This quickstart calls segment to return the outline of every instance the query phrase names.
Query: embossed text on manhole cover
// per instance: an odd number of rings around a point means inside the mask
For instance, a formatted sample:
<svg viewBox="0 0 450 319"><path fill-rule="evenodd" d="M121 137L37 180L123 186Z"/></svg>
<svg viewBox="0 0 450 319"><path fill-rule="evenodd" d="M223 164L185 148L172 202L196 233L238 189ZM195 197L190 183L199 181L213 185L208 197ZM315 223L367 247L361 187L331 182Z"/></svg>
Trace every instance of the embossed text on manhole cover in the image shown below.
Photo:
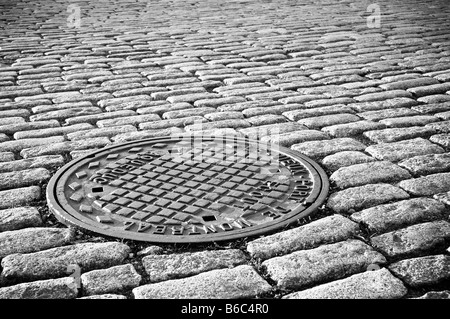
<svg viewBox="0 0 450 319"><path fill-rule="evenodd" d="M187 135L185 136L156 138L126 143L102 149L71 162L59 170L51 180L47 189L47 199L51 210L60 221L108 236L159 243L174 243L207 242L228 240L272 232L309 215L324 201L328 190L328 180L322 169L309 158L286 148L237 137Z"/></svg>

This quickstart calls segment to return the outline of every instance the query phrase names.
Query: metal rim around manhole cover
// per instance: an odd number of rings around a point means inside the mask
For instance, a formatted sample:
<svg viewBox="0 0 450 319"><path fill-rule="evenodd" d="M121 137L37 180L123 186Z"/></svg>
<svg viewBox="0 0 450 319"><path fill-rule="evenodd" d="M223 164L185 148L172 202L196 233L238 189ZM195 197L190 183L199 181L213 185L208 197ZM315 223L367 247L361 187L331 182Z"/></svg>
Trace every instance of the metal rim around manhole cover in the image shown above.
<svg viewBox="0 0 450 319"><path fill-rule="evenodd" d="M229 240L272 232L300 220L315 211L323 202L327 196L329 184L325 172L311 159L287 148L238 137L190 135L146 139L120 144L105 148L74 160L63 167L52 177L47 188L47 198L50 209L61 222L79 227L97 233L113 237L158 243L193 243Z"/></svg>

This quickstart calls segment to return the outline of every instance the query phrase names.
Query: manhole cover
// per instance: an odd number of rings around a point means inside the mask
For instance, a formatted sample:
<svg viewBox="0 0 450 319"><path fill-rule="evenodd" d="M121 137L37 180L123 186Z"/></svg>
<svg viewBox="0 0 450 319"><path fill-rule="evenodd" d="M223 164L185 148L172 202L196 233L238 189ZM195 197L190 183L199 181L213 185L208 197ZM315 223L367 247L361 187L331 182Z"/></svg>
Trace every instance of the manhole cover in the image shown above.
<svg viewBox="0 0 450 319"><path fill-rule="evenodd" d="M47 189L47 197L50 208L60 221L108 236L160 243L181 243L221 241L256 235L276 230L305 217L314 211L325 199L328 189L327 176L320 167L310 159L286 148L236 137L182 136L149 139L117 145L94 152L87 156L74 160L62 168L51 180Z"/></svg>

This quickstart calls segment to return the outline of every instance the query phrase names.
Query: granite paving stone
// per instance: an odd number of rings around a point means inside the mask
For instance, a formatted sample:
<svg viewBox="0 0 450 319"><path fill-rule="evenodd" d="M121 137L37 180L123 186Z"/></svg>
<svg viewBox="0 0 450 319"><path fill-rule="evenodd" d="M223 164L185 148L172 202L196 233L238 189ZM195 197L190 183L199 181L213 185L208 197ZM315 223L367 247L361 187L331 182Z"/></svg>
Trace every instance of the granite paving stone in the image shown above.
<svg viewBox="0 0 450 319"><path fill-rule="evenodd" d="M369 121L357 121L357 122L342 124L333 125L322 128L322 131L326 132L334 137L348 137L358 135L366 131L376 130L385 128L385 124Z"/></svg>
<svg viewBox="0 0 450 319"><path fill-rule="evenodd" d="M427 126L411 126L413 127L395 128L390 128L378 130L374 130L368 131L363 133L364 136L368 138L373 142L378 143L388 143L425 136L435 133L435 129L431 127Z"/></svg>
<svg viewBox="0 0 450 319"><path fill-rule="evenodd" d="M137 287L140 283L142 278L131 264L125 264L112 267L105 269L94 270L81 274L81 280L82 288L84 294L89 295L105 294L109 293Z"/></svg>
<svg viewBox="0 0 450 319"><path fill-rule="evenodd" d="M75 132L91 129L94 127L88 123L80 123L77 124L66 126L50 128L34 130L22 131L17 131L13 136L16 140L24 139L41 137L43 138L45 137L60 136Z"/></svg>
<svg viewBox="0 0 450 319"><path fill-rule="evenodd" d="M292 146L292 145L309 141L329 139L329 135L323 132L315 130L309 130L306 129L302 130L279 134L271 134L266 136L262 136L261 139L262 142L267 142L277 144L281 146L288 147Z"/></svg>
<svg viewBox="0 0 450 319"><path fill-rule="evenodd" d="M316 284L339 279L358 273L365 271L370 264L382 264L386 263L386 259L379 253L375 251L368 245L358 240L348 240L332 244L324 245L317 248L299 251L286 255L269 259L263 262L262 265L266 270L271 279L275 281L278 287L288 289L295 289L302 288Z"/></svg>
<svg viewBox="0 0 450 319"><path fill-rule="evenodd" d="M0 143L0 151L5 152L18 152L24 149L32 147L36 147L42 145L48 145L62 142L66 139L61 136L54 136L56 137L40 138L32 138L24 139L13 141L8 141Z"/></svg>
<svg viewBox="0 0 450 319"><path fill-rule="evenodd" d="M371 238L372 245L385 255L391 258L401 258L407 256L418 256L430 253L441 246L445 246L445 244L450 238L450 223L443 221L433 221L414 225L401 229L379 235Z"/></svg>
<svg viewBox="0 0 450 319"><path fill-rule="evenodd" d="M159 255L150 255L143 258L142 262L151 282L156 282L185 277L216 269L225 268L231 268L246 263L246 257L240 250L234 249L227 250L205 251L198 252L177 254Z"/></svg>
<svg viewBox="0 0 450 319"><path fill-rule="evenodd" d="M416 196L427 196L445 192L450 191L450 173L437 173L413 179L404 180L397 185L402 188L409 193Z"/></svg>
<svg viewBox="0 0 450 319"><path fill-rule="evenodd" d="M386 268L374 271L368 271L350 276L346 278L317 286L312 288L297 292L291 293L282 298L289 299L395 299L400 298L406 295L408 291L403 282L391 274Z"/></svg>
<svg viewBox="0 0 450 319"><path fill-rule="evenodd" d="M389 184L370 184L362 186L354 187L336 192L330 195L327 202L328 207L337 213L349 213L382 204L395 200L407 199L410 196L400 188Z"/></svg>
<svg viewBox="0 0 450 319"><path fill-rule="evenodd" d="M0 163L7 162L15 161L14 160L14 153L10 152L0 152Z"/></svg>
<svg viewBox="0 0 450 319"><path fill-rule="evenodd" d="M420 197L377 206L357 212L351 215L351 219L357 222L361 222L365 224L371 232L379 234L399 229L411 225L443 219L448 215L445 205L436 200L424 197Z"/></svg>
<svg viewBox="0 0 450 319"><path fill-rule="evenodd" d="M43 222L38 210L34 207L17 207L13 208L0 210L0 232L17 230L29 227L37 227L42 226Z"/></svg>
<svg viewBox="0 0 450 319"><path fill-rule="evenodd" d="M388 161L373 161L375 162L362 163L340 168L333 173L330 177L330 181L334 183L339 188L345 188L385 182L393 182L410 178L411 176L408 171Z"/></svg>
<svg viewBox="0 0 450 319"><path fill-rule="evenodd" d="M111 143L107 137L98 137L96 138L88 138L83 140L69 141L34 147L27 148L22 150L19 154L24 158L28 158L62 153L65 152L69 152L75 150L90 149L94 148L103 147Z"/></svg>
<svg viewBox="0 0 450 319"><path fill-rule="evenodd" d="M328 169L332 171L335 171L342 167L345 167L353 165L358 164L366 163L375 161L375 159L361 152L357 151L342 151L344 152L339 152L335 154L327 156L322 160L322 164Z"/></svg>
<svg viewBox="0 0 450 319"><path fill-rule="evenodd" d="M28 283L19 284L12 286L0 288L0 299L72 299L77 297L78 291L74 278L70 277L62 278L36 281Z"/></svg>
<svg viewBox="0 0 450 319"><path fill-rule="evenodd" d="M441 282L450 278L450 256L446 255L431 255L433 256L428 256L408 259L399 261L390 265L389 266L389 270L398 278L399 278L407 284L413 287L419 287Z"/></svg>
<svg viewBox="0 0 450 319"><path fill-rule="evenodd" d="M21 280L25 281L52 278L66 276L67 265L76 264L82 269L84 273L96 269L103 269L121 264L128 256L131 251L128 245L116 242L106 242L104 243L83 243L53 248L33 253L19 254L14 254L4 257L1 263L3 270L2 277L8 280Z"/></svg>
<svg viewBox="0 0 450 319"><path fill-rule="evenodd" d="M450 171L450 153L444 153L442 154L431 154L413 157L402 161L398 163L398 165L405 168L411 172L416 175L427 175L435 173L447 172Z"/></svg>
<svg viewBox="0 0 450 319"><path fill-rule="evenodd" d="M0 209L22 206L23 205L27 205L41 198L41 188L38 186L30 186L28 187L19 188L0 191Z"/></svg>
<svg viewBox="0 0 450 319"><path fill-rule="evenodd" d="M430 141L439 145L443 147L448 148L450 147L450 134L438 134L430 137Z"/></svg>
<svg viewBox="0 0 450 319"><path fill-rule="evenodd" d="M29 253L67 244L72 240L72 232L66 228L62 229L58 228L35 227L37 228L31 228L9 231L0 232L0 259L12 254L21 253Z"/></svg>
<svg viewBox="0 0 450 319"><path fill-rule="evenodd" d="M242 265L231 269L222 269L214 270L186 278L170 280L141 286L133 289L133 294L136 299L183 299L187 298L198 299L226 299L249 298L268 293L273 288L250 266L246 265Z"/></svg>
<svg viewBox="0 0 450 319"><path fill-rule="evenodd" d="M366 148L365 151L374 157L381 160L393 161L395 162L419 155L434 154L444 153L444 149L434 144L429 141L422 138L413 139L390 143L381 143L376 145L372 145Z"/></svg>
<svg viewBox="0 0 450 319"><path fill-rule="evenodd" d="M328 244L348 239L359 233L359 228L357 224L342 216L335 214L299 227L288 230L272 235L267 236L250 241L247 245L247 250L253 258L265 260L273 257L290 253L295 251L316 248L323 244Z"/></svg>
<svg viewBox="0 0 450 319"><path fill-rule="evenodd" d="M365 145L352 138L335 138L335 139L316 141L310 141L292 145L292 149L300 152L310 157L316 158L325 157L325 156L344 151L362 151L367 148Z"/></svg>
<svg viewBox="0 0 450 319"><path fill-rule="evenodd" d="M2 190L14 188L18 188L35 184L39 184L47 181L51 177L50 173L47 169L43 168L35 168L31 169L27 169L15 172L10 172L0 173L0 190Z"/></svg>
<svg viewBox="0 0 450 319"><path fill-rule="evenodd" d="M391 118L384 119L380 120L380 122L388 127L400 127L417 126L421 126L434 122L439 121L438 117L426 115L417 115L415 116L410 116Z"/></svg>

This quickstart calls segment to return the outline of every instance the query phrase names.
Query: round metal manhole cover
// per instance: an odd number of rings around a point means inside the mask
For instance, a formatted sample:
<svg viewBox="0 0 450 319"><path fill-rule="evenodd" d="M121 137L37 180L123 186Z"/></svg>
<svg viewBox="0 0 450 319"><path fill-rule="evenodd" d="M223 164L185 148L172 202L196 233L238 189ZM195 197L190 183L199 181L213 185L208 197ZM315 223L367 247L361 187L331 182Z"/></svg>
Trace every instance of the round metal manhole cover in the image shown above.
<svg viewBox="0 0 450 319"><path fill-rule="evenodd" d="M156 138L126 143L102 149L68 163L53 176L47 188L47 199L51 210L60 221L108 236L159 243L187 243L229 240L272 232L305 217L315 211L324 201L328 191L328 181L325 172L312 160L289 149L243 138L189 135L185 136Z"/></svg>

